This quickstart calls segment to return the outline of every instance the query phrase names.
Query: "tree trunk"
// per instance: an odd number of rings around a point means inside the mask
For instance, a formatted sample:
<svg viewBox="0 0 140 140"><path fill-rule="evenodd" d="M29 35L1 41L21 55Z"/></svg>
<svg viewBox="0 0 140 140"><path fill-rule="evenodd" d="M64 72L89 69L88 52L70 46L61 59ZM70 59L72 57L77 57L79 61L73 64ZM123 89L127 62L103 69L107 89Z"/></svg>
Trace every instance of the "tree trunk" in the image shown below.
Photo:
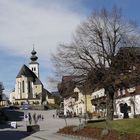
<svg viewBox="0 0 140 140"><path fill-rule="evenodd" d="M110 87L105 88L106 98L106 102L107 116L107 120L113 120L114 110L113 101L114 103L114 91L115 93L113 86L108 86Z"/></svg>

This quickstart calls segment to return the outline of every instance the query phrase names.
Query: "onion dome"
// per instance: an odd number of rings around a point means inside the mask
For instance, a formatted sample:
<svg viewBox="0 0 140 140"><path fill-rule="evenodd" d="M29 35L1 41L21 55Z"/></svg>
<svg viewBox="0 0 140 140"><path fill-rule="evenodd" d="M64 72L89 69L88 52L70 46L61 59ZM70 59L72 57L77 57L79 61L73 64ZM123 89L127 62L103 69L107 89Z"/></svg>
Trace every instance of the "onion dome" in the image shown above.
<svg viewBox="0 0 140 140"><path fill-rule="evenodd" d="M34 47L31 53L33 55L35 55L37 53L34 49Z"/></svg>
<svg viewBox="0 0 140 140"><path fill-rule="evenodd" d="M32 62L33 62L37 61L38 57L36 55L37 52L34 50L34 47L31 53L32 55L30 58Z"/></svg>

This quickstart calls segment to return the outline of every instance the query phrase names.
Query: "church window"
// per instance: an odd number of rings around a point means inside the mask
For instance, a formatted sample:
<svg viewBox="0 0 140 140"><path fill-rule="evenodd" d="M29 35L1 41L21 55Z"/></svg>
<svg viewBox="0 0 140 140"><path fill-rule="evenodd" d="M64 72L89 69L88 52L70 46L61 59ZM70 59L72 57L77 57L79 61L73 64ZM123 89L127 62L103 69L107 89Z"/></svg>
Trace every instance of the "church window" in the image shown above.
<svg viewBox="0 0 140 140"><path fill-rule="evenodd" d="M36 68L34 66L34 71L36 71Z"/></svg>
<svg viewBox="0 0 140 140"><path fill-rule="evenodd" d="M28 93L30 93L30 87L31 89L30 82L30 81L28 81Z"/></svg>
<svg viewBox="0 0 140 140"><path fill-rule="evenodd" d="M19 82L19 93L21 93L21 82Z"/></svg>
<svg viewBox="0 0 140 140"><path fill-rule="evenodd" d="M24 81L22 81L22 91L24 94L25 89L24 91L25 88Z"/></svg>

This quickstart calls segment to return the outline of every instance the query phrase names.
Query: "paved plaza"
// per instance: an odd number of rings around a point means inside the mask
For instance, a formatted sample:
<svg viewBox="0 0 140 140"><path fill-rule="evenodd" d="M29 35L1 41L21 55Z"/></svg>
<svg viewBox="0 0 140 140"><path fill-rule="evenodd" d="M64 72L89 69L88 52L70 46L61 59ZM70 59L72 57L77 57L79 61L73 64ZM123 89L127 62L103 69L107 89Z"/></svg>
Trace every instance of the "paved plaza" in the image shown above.
<svg viewBox="0 0 140 140"><path fill-rule="evenodd" d="M45 111L38 111L28 110L24 112L26 113L30 112L32 115L35 111L36 115L40 114L44 116L44 120L40 120L38 123L40 126L40 131L39 131L35 133L31 134L27 132L26 133L26 128L27 122L23 121L24 120L20 121L17 122L18 126L17 129L13 129L11 128L7 125L1 125L0 132L0 139L3 140L21 140L72 140L75 138L65 137L55 133L59 130L59 129L64 127L65 126L66 126L65 120L61 118L56 118L58 117L53 118L53 113L54 115L56 111L55 110ZM71 118L67 119L67 124L70 125L78 125L79 123L79 119L77 118ZM23 117L22 115L21 117Z"/></svg>

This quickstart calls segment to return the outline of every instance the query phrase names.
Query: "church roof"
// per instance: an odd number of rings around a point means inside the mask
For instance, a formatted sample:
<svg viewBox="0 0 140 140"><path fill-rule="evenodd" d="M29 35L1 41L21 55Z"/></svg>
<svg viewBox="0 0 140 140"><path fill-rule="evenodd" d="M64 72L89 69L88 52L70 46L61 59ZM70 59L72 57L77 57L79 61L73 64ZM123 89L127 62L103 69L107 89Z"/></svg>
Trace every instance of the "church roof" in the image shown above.
<svg viewBox="0 0 140 140"><path fill-rule="evenodd" d="M34 83L35 85L42 84L40 80L36 77Z"/></svg>
<svg viewBox="0 0 140 140"><path fill-rule="evenodd" d="M38 78L34 73L35 72L33 72L25 65L23 65L18 74L16 77L16 78L20 78L22 75L26 77L32 77L34 81L33 80L34 84L39 85L37 84L42 84L40 80Z"/></svg>
<svg viewBox="0 0 140 140"><path fill-rule="evenodd" d="M49 96L53 96L47 89L43 88L43 93L47 94Z"/></svg>

